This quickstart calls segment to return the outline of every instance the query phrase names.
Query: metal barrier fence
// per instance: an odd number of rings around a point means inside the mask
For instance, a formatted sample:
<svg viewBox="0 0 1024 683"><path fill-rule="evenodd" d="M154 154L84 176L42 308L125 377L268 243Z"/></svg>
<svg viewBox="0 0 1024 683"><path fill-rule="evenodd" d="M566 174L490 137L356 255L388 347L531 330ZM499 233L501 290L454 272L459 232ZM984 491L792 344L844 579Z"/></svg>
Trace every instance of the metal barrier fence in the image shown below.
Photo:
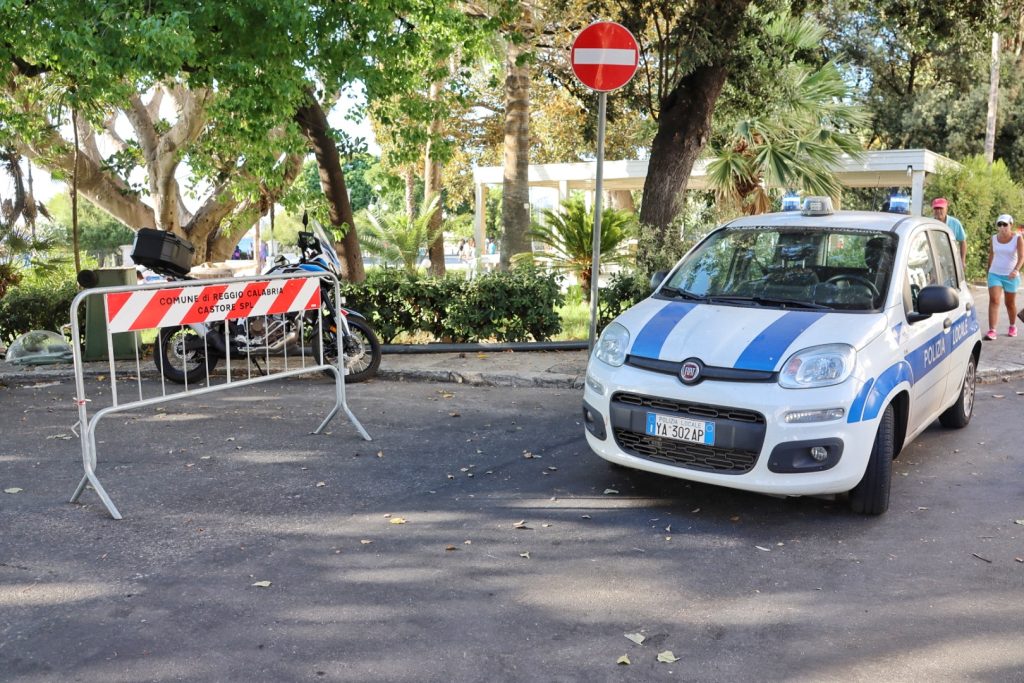
<svg viewBox="0 0 1024 683"><path fill-rule="evenodd" d="M349 408L345 397L343 333L348 326L338 307L340 300L338 278L320 273L292 273L98 288L83 291L72 300L71 311L75 379L84 475L69 502L75 503L90 483L113 518L123 518L96 475L97 463L96 428L102 419L111 414L320 371L335 376L336 405L313 433L318 435L342 408L364 440L372 440ZM111 405L101 408L90 419L82 356L79 309L87 297L102 297L108 350ZM135 391L129 401L119 392L112 334L127 333L135 334ZM160 395L145 396L139 352L139 331L157 329L155 348L160 385ZM185 333L177 343L185 370L182 390L168 391L168 371L176 372L175 368L165 366L165 329L198 330L190 341ZM188 380L189 347L198 359L197 337L202 336L203 359L225 357L224 381L214 381L209 361L203 361L201 381ZM324 359L324 306L333 307L338 352L334 364ZM235 360L244 354L247 367L233 378L232 345L237 345ZM321 279L331 282L334 298L325 302L321 294ZM283 350L283 370L271 371L271 351L276 359ZM313 350L307 354L305 343L308 332L316 335ZM289 349L297 340L300 353L289 354ZM223 348L217 345L218 334L222 334ZM210 349L212 333L215 348Z"/></svg>

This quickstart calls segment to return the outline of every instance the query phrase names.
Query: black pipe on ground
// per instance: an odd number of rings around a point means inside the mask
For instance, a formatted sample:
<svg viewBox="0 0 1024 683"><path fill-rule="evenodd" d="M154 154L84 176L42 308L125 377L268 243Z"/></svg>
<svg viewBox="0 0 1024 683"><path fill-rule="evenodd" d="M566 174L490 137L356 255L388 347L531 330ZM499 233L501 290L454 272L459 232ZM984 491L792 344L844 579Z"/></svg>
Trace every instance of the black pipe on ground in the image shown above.
<svg viewBox="0 0 1024 683"><path fill-rule="evenodd" d="M418 344L384 344L381 348L382 354L454 353L473 351L491 351L495 352L514 351L571 351L586 350L588 346L587 341L562 341L556 342L487 343L440 343Z"/></svg>

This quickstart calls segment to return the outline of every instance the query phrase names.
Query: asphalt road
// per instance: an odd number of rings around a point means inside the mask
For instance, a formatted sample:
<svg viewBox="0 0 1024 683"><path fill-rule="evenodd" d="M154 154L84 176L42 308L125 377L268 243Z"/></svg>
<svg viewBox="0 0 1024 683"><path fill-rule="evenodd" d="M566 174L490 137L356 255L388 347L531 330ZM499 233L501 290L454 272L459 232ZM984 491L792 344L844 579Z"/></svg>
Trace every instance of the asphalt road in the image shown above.
<svg viewBox="0 0 1024 683"><path fill-rule="evenodd" d="M79 442L65 439L74 420L70 385L0 388L0 489L23 488L0 498L0 681L656 681L821 681L1024 680L1024 562L1024 468L1017 428L1024 401L1024 383L980 386L976 419L966 431L929 430L897 460L892 510L880 519L854 516L838 501L773 498L612 469L588 452L579 423L578 392L379 382L350 387L350 404L375 441L367 444L341 416L322 437L309 435L331 404L329 383L310 378L112 418L100 431L99 476L126 518L113 522L91 490L77 506L66 503L81 475ZM656 661L667 650L679 661ZM623 635L642 634L639 646Z"/></svg>

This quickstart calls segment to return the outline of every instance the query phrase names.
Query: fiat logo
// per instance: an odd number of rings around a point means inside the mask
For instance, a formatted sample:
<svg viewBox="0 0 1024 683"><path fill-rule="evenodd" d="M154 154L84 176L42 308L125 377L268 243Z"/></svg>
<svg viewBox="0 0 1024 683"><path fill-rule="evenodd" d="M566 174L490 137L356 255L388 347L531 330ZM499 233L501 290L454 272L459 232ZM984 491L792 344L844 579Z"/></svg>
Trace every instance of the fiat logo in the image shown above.
<svg viewBox="0 0 1024 683"><path fill-rule="evenodd" d="M680 371L679 376L682 382L686 384L693 384L699 381L701 377L701 364L695 360L687 360L683 362Z"/></svg>

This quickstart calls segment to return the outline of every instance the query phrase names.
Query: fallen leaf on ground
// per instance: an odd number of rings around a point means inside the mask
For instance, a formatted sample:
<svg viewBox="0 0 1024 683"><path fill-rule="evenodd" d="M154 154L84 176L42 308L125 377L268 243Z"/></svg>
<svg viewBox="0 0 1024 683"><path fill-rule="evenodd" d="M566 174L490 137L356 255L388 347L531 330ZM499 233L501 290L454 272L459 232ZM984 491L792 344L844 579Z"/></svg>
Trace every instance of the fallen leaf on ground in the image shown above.
<svg viewBox="0 0 1024 683"><path fill-rule="evenodd" d="M326 486L326 482L322 481L318 481L315 486L318 487L324 487Z"/></svg>
<svg viewBox="0 0 1024 683"><path fill-rule="evenodd" d="M10 488L4 489L4 493L9 494L15 494L19 493L23 491L23 489L18 487L12 487Z"/></svg>
<svg viewBox="0 0 1024 683"><path fill-rule="evenodd" d="M1017 519L1019 520L1015 520L1015 524L1020 525L1024 525L1024 519Z"/></svg>
<svg viewBox="0 0 1024 683"><path fill-rule="evenodd" d="M672 651L665 650L657 655L657 661L665 663L672 663L680 660L674 655Z"/></svg>
<svg viewBox="0 0 1024 683"><path fill-rule="evenodd" d="M359 542L364 545L373 543L373 540L363 539Z"/></svg>
<svg viewBox="0 0 1024 683"><path fill-rule="evenodd" d="M992 563L992 560L984 557L976 553L971 553L974 557L987 563Z"/></svg>
<svg viewBox="0 0 1024 683"><path fill-rule="evenodd" d="M45 438L48 440L58 439L63 440L68 440L72 439L72 435L62 434L53 434L55 435L50 435Z"/></svg>
<svg viewBox="0 0 1024 683"><path fill-rule="evenodd" d="M382 458L384 457L384 453L383 450L379 450L376 454L376 455L378 458Z"/></svg>
<svg viewBox="0 0 1024 683"><path fill-rule="evenodd" d="M646 637L639 633L627 633L623 635L625 637L638 645L642 644Z"/></svg>
<svg viewBox="0 0 1024 683"><path fill-rule="evenodd" d="M460 417L460 413L456 412L450 412L449 415L451 417Z"/></svg>
<svg viewBox="0 0 1024 683"><path fill-rule="evenodd" d="M610 488L606 488L603 493L607 495L610 494L618 494L619 492L618 490Z"/></svg>
<svg viewBox="0 0 1024 683"><path fill-rule="evenodd" d="M406 524L407 522L404 518L400 517L394 517L389 520L390 524Z"/></svg>
<svg viewBox="0 0 1024 683"><path fill-rule="evenodd" d="M629 659L628 655L624 654L617 659L616 663L620 665L630 665L631 663L630 659Z"/></svg>
<svg viewBox="0 0 1024 683"><path fill-rule="evenodd" d="M592 518L591 515L581 515L581 519L590 519Z"/></svg>
<svg viewBox="0 0 1024 683"><path fill-rule="evenodd" d="M252 586L262 588L267 588L271 587L272 583L271 581L267 581L259 581L252 584Z"/></svg>
<svg viewBox="0 0 1024 683"><path fill-rule="evenodd" d="M445 548L446 551L455 551L459 549L455 545L451 545L447 545Z"/></svg>
<svg viewBox="0 0 1024 683"><path fill-rule="evenodd" d="M526 552L524 552L520 553L520 557L527 558L525 559L530 559L530 552L528 551Z"/></svg>
<svg viewBox="0 0 1024 683"><path fill-rule="evenodd" d="M519 521L513 524L513 527L517 529L531 529L527 525L524 519Z"/></svg>
<svg viewBox="0 0 1024 683"><path fill-rule="evenodd" d="M755 548L761 550L761 551L770 552L770 549L759 545L756 545Z"/></svg>

